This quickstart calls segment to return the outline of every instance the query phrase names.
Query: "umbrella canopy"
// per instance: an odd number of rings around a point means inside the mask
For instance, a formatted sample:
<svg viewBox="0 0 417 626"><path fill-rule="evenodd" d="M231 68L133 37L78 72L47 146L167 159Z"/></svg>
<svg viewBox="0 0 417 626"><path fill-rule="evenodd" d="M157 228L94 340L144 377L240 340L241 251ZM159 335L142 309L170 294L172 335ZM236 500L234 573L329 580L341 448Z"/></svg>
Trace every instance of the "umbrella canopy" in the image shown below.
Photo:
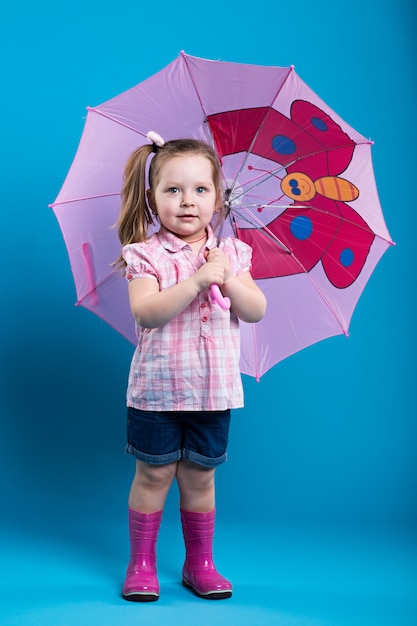
<svg viewBox="0 0 417 626"><path fill-rule="evenodd" d="M348 332L349 323L358 300L377 263L392 242L383 217L375 182L371 154L372 143L342 120L299 77L293 68L259 66L201 59L182 52L172 63L143 82L99 106L89 107L84 129L77 152L60 192L52 205L65 239L76 288L77 302L102 318L131 342L136 343L134 323L129 307L126 282L121 274L113 271L112 262L120 255L120 244L114 227L120 212L123 170L129 155L146 141L148 131L155 130L168 140L187 136L203 140L216 148L222 163L225 191L231 211L217 234L238 237L253 247L253 276L267 297L268 307L265 317L257 324L241 324L242 349L241 371L258 379L275 364L290 355L323 339Z"/></svg>

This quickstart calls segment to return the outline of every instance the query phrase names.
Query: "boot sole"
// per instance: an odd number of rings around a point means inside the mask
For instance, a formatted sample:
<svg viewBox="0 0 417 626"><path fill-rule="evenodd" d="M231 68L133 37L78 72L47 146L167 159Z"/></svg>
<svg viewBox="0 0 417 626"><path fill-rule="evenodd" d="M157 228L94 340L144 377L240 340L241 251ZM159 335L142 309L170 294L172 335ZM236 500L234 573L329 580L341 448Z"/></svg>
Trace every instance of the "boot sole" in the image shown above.
<svg viewBox="0 0 417 626"><path fill-rule="evenodd" d="M184 579L182 579L183 586L191 590L194 594L200 598L205 599L216 600L220 600L229 598L233 595L231 590L209 592L205 594L199 592L189 583Z"/></svg>
<svg viewBox="0 0 417 626"><path fill-rule="evenodd" d="M128 594L122 594L122 596L125 600L133 602L153 602L158 600L159 599L159 595L155 594L143 593L132 592L134 593Z"/></svg>

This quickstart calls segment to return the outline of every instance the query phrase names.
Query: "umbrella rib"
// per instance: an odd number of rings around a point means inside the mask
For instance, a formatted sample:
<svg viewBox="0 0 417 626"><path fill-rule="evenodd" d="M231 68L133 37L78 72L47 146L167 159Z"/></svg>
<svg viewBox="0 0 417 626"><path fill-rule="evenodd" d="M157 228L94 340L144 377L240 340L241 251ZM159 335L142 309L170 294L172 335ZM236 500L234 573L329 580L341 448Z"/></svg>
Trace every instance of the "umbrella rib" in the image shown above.
<svg viewBox="0 0 417 626"><path fill-rule="evenodd" d="M242 212L241 212L235 208L233 209L240 219L259 231L263 231L270 239L279 244L282 248L284 250L290 254L294 252L289 248L274 235L263 222L256 217L246 206L242 206L239 208L251 217L245 217ZM301 209L305 208L314 210L325 215L334 215L329 212L312 206L304 205L287 205L283 208L296 208ZM359 230L366 232L370 232L364 226L347 219L342 215L334 216L347 224L354 226ZM371 231L374 236L390 245L396 245L391 239L387 239L381 235L372 231ZM276 205L265 205L274 207Z"/></svg>
<svg viewBox="0 0 417 626"><path fill-rule="evenodd" d="M257 170L264 173L265 177L262 177L249 188L242 189L242 192L234 197L234 199L238 199L240 197L245 195L262 184L267 180L271 178L280 178L276 175L282 171L304 159L313 157L324 153L328 153L334 150L338 150L350 146L350 143L345 145L339 145L329 148L325 148L300 156L285 164L280 166L273 170ZM235 184L250 153L253 143L249 149L248 148L246 158L236 175ZM357 145L363 145L371 142L364 142L361 144L354 144Z"/></svg>
<svg viewBox="0 0 417 626"><path fill-rule="evenodd" d="M86 293L80 298L76 300L75 306L83 306L83 301L89 297L90 296L94 296L99 288L101 287L114 276L117 274L117 270L114 270L93 287Z"/></svg>
<svg viewBox="0 0 417 626"><path fill-rule="evenodd" d="M273 232L268 229L268 227L259 220L243 205L240 209L249 216L245 218L243 214L235 209L234 210L238 215L241 220L245 221L253 227L260 231L264 232L265 235L275 243L276 243L287 253L292 255L293 251L284 244Z"/></svg>
<svg viewBox="0 0 417 626"><path fill-rule="evenodd" d="M184 61L189 76L192 83L197 96L202 110L207 119L207 115L203 105L203 103L198 90L191 71L187 60L187 56L183 50L182 53L182 57Z"/></svg>
<svg viewBox="0 0 417 626"><path fill-rule="evenodd" d="M339 317L336 311L327 298L325 294L316 281L312 278L311 274L296 256L292 250L287 247L284 243L279 240L277 236L273 233L264 224L257 229L264 233L268 238L278 244L284 251L288 252L301 269L303 274L308 278L333 316L339 324L344 335L348 337L348 330L344 322L344 320ZM242 208L250 214L243 206Z"/></svg>
<svg viewBox="0 0 417 626"><path fill-rule="evenodd" d="M205 118L205 122L207 122L207 114L205 109L196 84L190 68L189 64L187 60L188 55L183 51L181 53L183 59L190 79L193 86L199 102L200 106ZM206 123L206 125L211 141L211 145L214 146L213 136L211 132L210 124Z"/></svg>
<svg viewBox="0 0 417 626"><path fill-rule="evenodd" d="M335 309L330 303L326 296L320 287L312 277L310 272L305 273L309 279L323 301L333 316L339 324L344 335L348 338L349 334L348 329L343 319L340 318Z"/></svg>
<svg viewBox="0 0 417 626"><path fill-rule="evenodd" d="M253 350L254 354L255 372L255 378L256 382L259 382L261 377L259 354L257 347L256 328L256 324L251 324L250 331L251 336L252 338Z"/></svg>
<svg viewBox="0 0 417 626"><path fill-rule="evenodd" d="M130 125L125 123L120 120L115 118L110 115L103 112L98 108L92 107L87 106L87 109L89 112L96 113L109 120L134 132L138 134L143 136L145 139L146 135L137 129Z"/></svg>
<svg viewBox="0 0 417 626"><path fill-rule="evenodd" d="M283 88L290 75L294 70L294 65L291 65L288 69L287 75L280 86L277 89L272 99L271 103L267 106L267 110L262 120L259 125L250 145L235 177L235 179L231 189L231 194L236 185L239 177L248 159L254 145L262 129L269 112L273 104L277 98L280 92Z"/></svg>
<svg viewBox="0 0 417 626"><path fill-rule="evenodd" d="M76 202L88 200L92 200L100 198L112 197L121 195L120 194L120 192L112 192L114 193L100 194L94 195L75 198L67 199L69 200L56 201L53 203L48 205L49 208L53 208L60 205Z"/></svg>
<svg viewBox="0 0 417 626"><path fill-rule="evenodd" d="M387 239L381 235L372 230L366 222L367 227L351 220L340 214L331 213L331 212L309 204L293 204L284 203L280 204L267 204L241 205L241 208L244 209L247 214L251 216L252 221L246 217L246 222L252 226L254 226L260 230L266 228L262 221L257 218L249 209L250 206L264 208L271 208L296 209L302 210L305 209L314 211L323 215L330 215L339 219L344 223L352 226L364 232L371 232L376 237L390 245L396 245L391 239ZM239 214L240 219L245 219L240 212ZM255 225L259 223L259 227ZM239 212L235 209L236 212Z"/></svg>

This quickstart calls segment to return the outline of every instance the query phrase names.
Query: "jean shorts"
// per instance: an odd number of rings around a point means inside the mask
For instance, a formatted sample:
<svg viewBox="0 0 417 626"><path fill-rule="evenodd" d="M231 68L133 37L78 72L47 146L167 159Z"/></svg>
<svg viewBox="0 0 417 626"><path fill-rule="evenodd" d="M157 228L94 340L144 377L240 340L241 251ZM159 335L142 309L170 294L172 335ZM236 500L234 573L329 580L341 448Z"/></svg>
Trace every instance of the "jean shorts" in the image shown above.
<svg viewBox="0 0 417 626"><path fill-rule="evenodd" d="M126 449L127 453L146 463L156 465L163 465L176 462L183 458L207 468L213 468L225 462L227 458L226 451L227 447L230 421L230 410L220 411L209 411L159 412L139 410L128 406L127 434L128 442Z"/></svg>

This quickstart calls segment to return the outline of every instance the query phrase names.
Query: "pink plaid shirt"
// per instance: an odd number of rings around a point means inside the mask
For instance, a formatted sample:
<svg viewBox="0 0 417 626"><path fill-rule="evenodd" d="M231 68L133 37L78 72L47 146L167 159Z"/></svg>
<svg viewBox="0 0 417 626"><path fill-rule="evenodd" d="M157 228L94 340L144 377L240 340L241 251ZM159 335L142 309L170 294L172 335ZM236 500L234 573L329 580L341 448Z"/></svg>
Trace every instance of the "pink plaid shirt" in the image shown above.
<svg viewBox="0 0 417 626"><path fill-rule="evenodd" d="M133 356L130 370L127 394L127 404L137 409L159 411L209 411L243 407L243 388L239 369L240 349L240 336L238 319L233 312L223 310L216 304L210 303L208 290L200 293L188 307L170 322L159 328L144 328L136 326L138 345ZM162 291L192 276L204 262L204 247L197 256L190 246L163 227L146 242L126 245L123 249L123 256L127 264L126 273L127 280L145 277L157 280ZM229 257L232 274L237 275L250 269L252 250L247 244L232 238L221 239L219 246ZM218 244L213 232L209 227L206 248L212 248Z"/></svg>

